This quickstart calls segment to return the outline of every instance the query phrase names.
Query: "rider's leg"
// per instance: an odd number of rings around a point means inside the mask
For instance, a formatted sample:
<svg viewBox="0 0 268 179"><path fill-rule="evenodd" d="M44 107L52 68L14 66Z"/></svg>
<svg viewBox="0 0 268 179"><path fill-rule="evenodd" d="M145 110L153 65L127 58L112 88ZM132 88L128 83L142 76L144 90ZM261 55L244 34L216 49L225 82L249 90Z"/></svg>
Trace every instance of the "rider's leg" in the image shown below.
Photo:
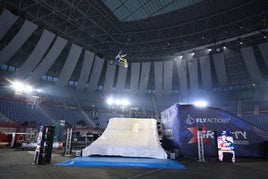
<svg viewBox="0 0 268 179"><path fill-rule="evenodd" d="M120 63L124 63L124 58L120 57L119 59Z"/></svg>
<svg viewBox="0 0 268 179"><path fill-rule="evenodd" d="M122 58L121 56L120 61L121 63L125 65L127 62L126 58Z"/></svg>

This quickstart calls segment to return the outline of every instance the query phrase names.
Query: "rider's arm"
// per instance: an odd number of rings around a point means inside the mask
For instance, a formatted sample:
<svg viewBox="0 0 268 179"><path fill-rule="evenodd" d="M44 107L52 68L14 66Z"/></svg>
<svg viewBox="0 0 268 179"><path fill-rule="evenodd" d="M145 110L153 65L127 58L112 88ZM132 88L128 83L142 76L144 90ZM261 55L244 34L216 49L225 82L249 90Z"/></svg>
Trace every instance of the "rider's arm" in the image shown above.
<svg viewBox="0 0 268 179"><path fill-rule="evenodd" d="M117 55L115 58L115 61L119 60L120 56L121 55Z"/></svg>
<svg viewBox="0 0 268 179"><path fill-rule="evenodd" d="M119 56L121 57L126 57L128 55L126 54L122 55Z"/></svg>

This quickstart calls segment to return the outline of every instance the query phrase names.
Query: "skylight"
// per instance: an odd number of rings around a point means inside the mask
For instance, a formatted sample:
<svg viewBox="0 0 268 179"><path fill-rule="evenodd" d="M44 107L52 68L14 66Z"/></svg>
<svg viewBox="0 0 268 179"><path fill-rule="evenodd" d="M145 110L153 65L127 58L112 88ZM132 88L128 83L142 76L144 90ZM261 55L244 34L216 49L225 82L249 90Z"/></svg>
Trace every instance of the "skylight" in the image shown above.
<svg viewBox="0 0 268 179"><path fill-rule="evenodd" d="M203 0L101 0L111 11L119 20L123 22L132 21L143 19L163 14L167 13L187 7L202 1Z"/></svg>

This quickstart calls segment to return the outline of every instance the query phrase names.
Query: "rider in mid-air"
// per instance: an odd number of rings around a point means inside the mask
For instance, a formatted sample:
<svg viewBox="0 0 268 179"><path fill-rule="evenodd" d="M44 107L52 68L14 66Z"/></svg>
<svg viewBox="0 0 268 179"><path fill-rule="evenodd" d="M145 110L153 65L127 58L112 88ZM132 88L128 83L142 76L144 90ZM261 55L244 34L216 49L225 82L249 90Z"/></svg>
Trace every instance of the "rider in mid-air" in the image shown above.
<svg viewBox="0 0 268 179"><path fill-rule="evenodd" d="M123 64L126 68L127 66L128 63L126 58L124 58L128 55L126 54L122 54L122 51L119 51L118 55L115 57L116 64L118 65Z"/></svg>

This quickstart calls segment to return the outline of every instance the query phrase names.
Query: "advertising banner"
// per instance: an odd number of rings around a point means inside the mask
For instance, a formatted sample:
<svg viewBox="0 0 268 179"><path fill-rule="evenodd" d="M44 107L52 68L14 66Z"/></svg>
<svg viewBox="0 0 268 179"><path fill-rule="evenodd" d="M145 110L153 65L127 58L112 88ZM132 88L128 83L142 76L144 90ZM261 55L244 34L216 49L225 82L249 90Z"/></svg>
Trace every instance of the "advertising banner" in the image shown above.
<svg viewBox="0 0 268 179"><path fill-rule="evenodd" d="M216 131L215 133L217 142L218 156L218 160L221 161L226 161L228 160L226 156L228 154L232 155L231 156L231 162L234 163L235 163L235 148L233 139L232 132L228 131Z"/></svg>
<svg viewBox="0 0 268 179"><path fill-rule="evenodd" d="M217 156L218 154L217 140L215 134L216 131L230 131L232 136L235 147L235 152L236 156L249 156L262 157L264 153L263 146L264 141L268 141L268 132L263 130L228 112L215 107L209 107L201 108L186 104L179 104L177 103L161 113L161 120L163 127L164 136L163 147L168 149L178 149L181 155L197 156L198 152L197 147L197 134L198 128L202 128L205 155L210 156Z"/></svg>

